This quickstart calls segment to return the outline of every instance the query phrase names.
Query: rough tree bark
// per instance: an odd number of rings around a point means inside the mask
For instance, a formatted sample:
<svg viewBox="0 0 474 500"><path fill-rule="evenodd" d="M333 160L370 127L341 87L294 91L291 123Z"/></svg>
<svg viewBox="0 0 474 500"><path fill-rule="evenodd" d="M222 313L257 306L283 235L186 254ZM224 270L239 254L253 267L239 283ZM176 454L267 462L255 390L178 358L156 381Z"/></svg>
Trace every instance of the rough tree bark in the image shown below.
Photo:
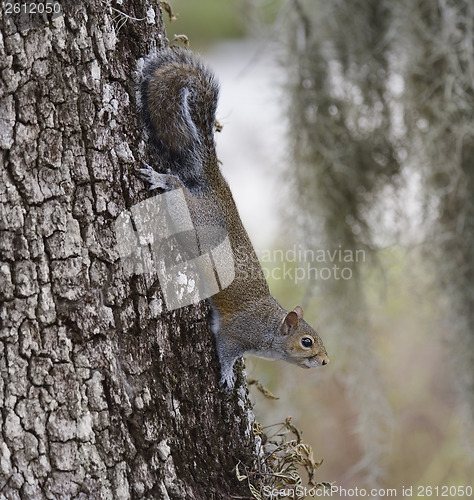
<svg viewBox="0 0 474 500"><path fill-rule="evenodd" d="M106 2L94 0L68 6L63 14L50 22L19 30L4 9L0 14L0 141L1 155L0 324L0 498L15 499L75 498L90 499L214 499L245 495L233 469L239 461L250 464L255 455L255 439L250 430L253 418L242 376L231 394L218 390L219 369L212 337L207 327L207 306L201 303L166 314L157 278L149 275L125 276L119 261L113 223L121 212L149 196L135 172L147 153L136 111L133 78L137 59L147 53L153 43L167 43L160 8L147 1L125 1L113 6L132 17L127 19Z"/></svg>

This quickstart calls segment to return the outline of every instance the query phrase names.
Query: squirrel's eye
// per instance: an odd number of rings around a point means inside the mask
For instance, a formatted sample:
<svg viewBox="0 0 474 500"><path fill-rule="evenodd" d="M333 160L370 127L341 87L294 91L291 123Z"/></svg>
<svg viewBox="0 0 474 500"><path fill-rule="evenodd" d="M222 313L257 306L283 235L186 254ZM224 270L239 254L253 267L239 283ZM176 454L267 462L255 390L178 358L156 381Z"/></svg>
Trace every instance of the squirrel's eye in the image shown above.
<svg viewBox="0 0 474 500"><path fill-rule="evenodd" d="M307 337L303 337L300 342L302 346L302 347L307 348L311 348L313 345L313 341L311 338Z"/></svg>

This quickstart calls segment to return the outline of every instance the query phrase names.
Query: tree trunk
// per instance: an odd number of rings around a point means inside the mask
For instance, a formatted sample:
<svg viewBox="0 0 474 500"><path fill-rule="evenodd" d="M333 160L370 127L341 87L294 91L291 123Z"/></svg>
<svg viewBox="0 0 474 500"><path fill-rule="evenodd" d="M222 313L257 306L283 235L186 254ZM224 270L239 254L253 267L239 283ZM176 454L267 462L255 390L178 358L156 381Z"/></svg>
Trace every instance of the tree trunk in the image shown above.
<svg viewBox="0 0 474 500"><path fill-rule="evenodd" d="M234 473L238 461L250 465L255 457L255 439L250 431L253 416L241 376L233 393L225 393L218 388L219 370L213 339L207 327L207 305L201 304L166 313L157 277L149 274L129 276L122 270L113 224L121 212L150 196L136 174L147 148L136 111L133 77L137 59L147 53L153 44L167 43L161 12L148 1L117 4L130 18L96 0L70 5L64 13L45 23L36 13L26 20L2 10L0 21L1 34L0 145L1 150L0 329L0 498L15 499L75 498L90 499L214 499L245 495Z"/></svg>

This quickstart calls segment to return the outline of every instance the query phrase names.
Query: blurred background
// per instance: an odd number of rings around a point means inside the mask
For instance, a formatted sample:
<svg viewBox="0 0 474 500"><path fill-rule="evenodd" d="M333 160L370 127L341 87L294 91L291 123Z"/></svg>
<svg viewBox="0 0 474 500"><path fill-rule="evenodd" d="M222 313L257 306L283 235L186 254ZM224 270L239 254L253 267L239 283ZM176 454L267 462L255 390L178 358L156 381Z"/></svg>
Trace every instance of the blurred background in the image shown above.
<svg viewBox="0 0 474 500"><path fill-rule="evenodd" d="M265 426L284 421L288 415L303 434L303 440L313 447L315 459L325 459L316 478L350 488L395 488L423 486L474 486L474 34L474 2L470 0L339 0L172 0L171 4L179 20L167 24L168 36L186 33L192 50L200 52L219 78L222 88L217 118L224 128L217 136L217 151L244 222L268 276L272 293L287 310L302 305L307 321L318 329L332 362L323 369L306 371L290 364L247 357L247 377L255 378L280 399L268 400L255 387L251 388L257 419Z"/></svg>

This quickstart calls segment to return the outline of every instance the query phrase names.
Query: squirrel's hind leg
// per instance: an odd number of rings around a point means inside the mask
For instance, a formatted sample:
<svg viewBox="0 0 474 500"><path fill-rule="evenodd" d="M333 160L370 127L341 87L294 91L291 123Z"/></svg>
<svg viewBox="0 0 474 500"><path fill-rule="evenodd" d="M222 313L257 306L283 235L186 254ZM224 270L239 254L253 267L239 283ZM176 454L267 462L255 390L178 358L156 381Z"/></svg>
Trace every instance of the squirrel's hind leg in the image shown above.
<svg viewBox="0 0 474 500"><path fill-rule="evenodd" d="M168 191L180 188L184 188L184 186L177 176L169 174L165 174L159 173L152 168L149 164L143 162L145 168L139 169L140 176L143 180L149 184L149 189L152 190L159 188Z"/></svg>

